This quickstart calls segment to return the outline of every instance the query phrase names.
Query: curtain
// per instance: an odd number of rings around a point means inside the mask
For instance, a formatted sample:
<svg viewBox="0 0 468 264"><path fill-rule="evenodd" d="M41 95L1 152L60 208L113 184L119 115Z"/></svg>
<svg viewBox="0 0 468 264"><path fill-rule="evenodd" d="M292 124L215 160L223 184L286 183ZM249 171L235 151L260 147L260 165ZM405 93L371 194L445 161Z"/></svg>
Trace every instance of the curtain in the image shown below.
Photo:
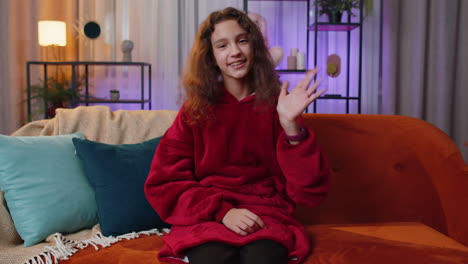
<svg viewBox="0 0 468 264"><path fill-rule="evenodd" d="M468 140L468 36L468 1L462 0L416 0L412 1L394 0L383 0L382 57L382 91L380 113L385 114L393 114L410 116L428 121L442 130L453 139L462 152L466 161L468 161L468 148L465 144Z"/></svg>
<svg viewBox="0 0 468 264"><path fill-rule="evenodd" d="M37 45L29 44L34 40L28 37L34 35L37 30L37 24L32 23L32 19L37 21L38 13L31 11L37 8L34 1L30 1L22 3L18 3L18 1L0 1L0 47L2 51L0 55L0 94L0 133L5 134L10 134L22 124L24 123L25 112L23 100L24 100L25 78L25 63L28 58L37 59L38 49ZM23 18L30 17L31 21ZM15 15L21 13L21 16Z"/></svg>
<svg viewBox="0 0 468 264"><path fill-rule="evenodd" d="M97 61L122 61L121 44L123 40L130 40L135 44L132 53L132 61L152 63L152 109L166 109L177 110L180 106L180 95L179 78L199 25L212 11L232 6L243 10L243 0L105 0L101 1L87 0L76 0L70 1L50 0L34 1L1 1L0 17L4 20L6 16L10 22L9 26L1 29L2 38L11 42L0 41L1 50L12 50L1 56L9 56L2 65L6 70L2 72L2 93L0 109L1 122L0 133L9 134L19 127L25 120L24 90L25 86L25 61L30 60L45 60L41 49L37 43L37 21L41 19L55 19L67 22L67 45L66 60ZM270 47L279 46L283 49L284 55L283 61L279 68L286 68L286 57L292 48L298 48L302 51L306 51L306 19L308 14L305 2L249 1L249 10L263 15L266 19ZM365 12L363 50L363 80L362 113L377 113L378 109L377 105L379 92L378 85L378 71L380 43L380 0L368 0ZM91 81L91 95L101 98L108 98L110 89L119 89L122 97L135 97L139 92L139 78L133 67L95 67L90 71ZM97 22L101 27L101 35L93 40L85 37L82 30L85 23L90 21ZM318 112L342 112L342 105L323 100L322 107ZM325 41L331 52L341 41L337 34L329 34ZM290 89L296 85L303 75L281 75L282 80L291 80ZM140 105L120 104L108 104L113 109L139 109ZM40 73L34 73L33 82L40 77ZM18 45L19 38L24 38L23 45ZM322 66L321 75L325 72ZM357 78L355 74L350 78ZM323 86L330 85L324 82Z"/></svg>

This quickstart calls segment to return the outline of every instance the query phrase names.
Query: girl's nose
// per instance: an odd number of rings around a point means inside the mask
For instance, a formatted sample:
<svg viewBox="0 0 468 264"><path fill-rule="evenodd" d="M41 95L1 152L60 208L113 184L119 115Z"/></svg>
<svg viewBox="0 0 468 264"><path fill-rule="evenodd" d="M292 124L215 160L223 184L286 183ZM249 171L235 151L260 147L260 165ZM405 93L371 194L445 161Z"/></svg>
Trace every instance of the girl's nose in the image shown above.
<svg viewBox="0 0 468 264"><path fill-rule="evenodd" d="M234 57L235 57L239 55L240 53L240 47L239 49L238 45L233 45L231 46L230 55Z"/></svg>

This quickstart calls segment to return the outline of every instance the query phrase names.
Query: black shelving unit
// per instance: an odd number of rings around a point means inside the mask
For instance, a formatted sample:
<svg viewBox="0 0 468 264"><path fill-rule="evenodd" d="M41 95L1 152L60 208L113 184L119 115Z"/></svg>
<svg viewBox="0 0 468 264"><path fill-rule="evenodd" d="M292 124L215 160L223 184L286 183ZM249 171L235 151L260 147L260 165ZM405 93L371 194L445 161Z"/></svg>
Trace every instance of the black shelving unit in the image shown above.
<svg viewBox="0 0 468 264"><path fill-rule="evenodd" d="M151 97L151 84L152 80L151 69L151 64L143 62L122 62L100 61L73 61L59 62L37 61L27 61L27 107L28 119L31 119L31 67L34 65L38 65L43 67L43 79L46 80L48 76L47 68L50 66L71 66L71 78L72 87L75 87L77 73L78 71L77 67L84 67L84 89L84 99L76 98L72 100L72 106L94 104L107 103L112 104L116 103L133 104L141 104L141 109L145 109L145 104L149 105L147 109L151 110L152 106ZM89 95L89 66L122 66L139 67L140 69L141 89L140 98L138 99L126 100L124 99L116 100L93 98ZM48 108L48 102L44 100L44 109ZM44 110L44 118L47 118L47 112ZM145 77L147 80L147 87L145 84ZM145 89L148 92L145 94Z"/></svg>
<svg viewBox="0 0 468 264"><path fill-rule="evenodd" d="M318 32L342 32L343 34L347 34L346 69L346 84L345 95L323 95L314 102L312 108L314 113L317 113L320 100L345 100L346 104L346 113L350 113L350 103L354 101L357 103L357 113L361 113L362 79L362 44L363 32L362 28L363 24L363 0L359 0L359 17L357 22L351 20L351 16L348 15L348 21L341 23L331 23L319 21L319 8L315 0L244 0L244 11L248 13L248 3L251 1L289 2L306 2L307 6L306 13L307 26L306 35L306 61L305 63L306 69L311 69L318 66L318 47L320 44L318 40ZM350 48L351 42L351 32L357 29L359 30L359 53L357 67L358 65L357 95L351 95L350 90L350 71L351 61L350 63L351 52ZM311 54L309 52L309 46L310 32L313 32L313 40L314 44L313 57L313 66L309 68L309 62L311 58ZM277 70L280 74L300 74L305 72L308 70L288 70L281 69ZM314 21L311 23L309 14L312 6L314 14ZM309 112L307 108L305 112Z"/></svg>

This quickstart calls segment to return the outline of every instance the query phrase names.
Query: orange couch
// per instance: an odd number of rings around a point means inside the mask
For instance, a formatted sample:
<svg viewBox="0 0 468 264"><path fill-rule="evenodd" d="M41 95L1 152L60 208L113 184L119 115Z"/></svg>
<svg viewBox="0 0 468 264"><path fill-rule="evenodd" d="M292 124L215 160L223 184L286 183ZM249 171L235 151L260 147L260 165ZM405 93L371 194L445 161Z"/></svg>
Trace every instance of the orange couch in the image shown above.
<svg viewBox="0 0 468 264"><path fill-rule="evenodd" d="M330 162L333 172L332 189L326 201L316 209L297 207L297 218L305 225L313 242L311 253L305 264L385 263L468 263L468 174L468 168L463 159L460 152L448 136L427 122L409 117L376 115L304 114L305 124L313 128ZM96 251L92 246L80 250L67 260L59 263L91 264L98 263L159 263L155 256L163 242L160 236L151 235L131 240L124 240Z"/></svg>
<svg viewBox="0 0 468 264"><path fill-rule="evenodd" d="M298 217L306 226L314 245L310 256L305 263L344 263L425 263L468 263L468 182L468 168L464 162L460 152L447 135L428 123L417 119L400 116L366 115L304 114L305 124L313 128L330 161L334 173L332 190L327 200L319 207L314 209L298 208ZM98 251L90 249L79 252L69 260L62 263L124 263L158 263L154 257L155 251L163 245L160 237L143 237L136 240L123 241L112 247Z"/></svg>

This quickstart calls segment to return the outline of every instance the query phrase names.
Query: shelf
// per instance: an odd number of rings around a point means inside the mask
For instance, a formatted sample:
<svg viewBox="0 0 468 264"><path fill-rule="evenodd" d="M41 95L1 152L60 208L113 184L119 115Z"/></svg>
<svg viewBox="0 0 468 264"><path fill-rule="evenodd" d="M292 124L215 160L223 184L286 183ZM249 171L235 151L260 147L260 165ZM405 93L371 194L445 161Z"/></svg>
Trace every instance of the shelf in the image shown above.
<svg viewBox="0 0 468 264"><path fill-rule="evenodd" d="M28 120L31 121L31 113L32 109L31 104L31 66L43 67L43 75L42 79L45 80L48 78L47 67L52 65L59 66L71 66L71 82L77 82L77 71L84 68L84 91L81 98L71 98L72 107L82 104L86 105L103 103L110 104L141 104L141 109L145 109L145 106L150 111L152 107L151 96L151 85L152 81L151 74L151 64L144 62L128 62L106 61L51 61L27 61L27 108ZM89 94L89 66L122 67L135 67L139 68L139 78L141 83L140 88L140 99L127 99L112 100L109 98L95 98ZM49 108L49 103L47 99L43 99L44 109ZM44 119L48 119L48 111L44 111Z"/></svg>
<svg viewBox="0 0 468 264"><path fill-rule="evenodd" d="M306 69L302 70L296 70L280 69L275 70L280 73L304 73L308 71Z"/></svg>
<svg viewBox="0 0 468 264"><path fill-rule="evenodd" d="M306 2L309 0L248 0L253 2L257 1L256 2L262 1L267 2L265 1L280 2Z"/></svg>
<svg viewBox="0 0 468 264"><path fill-rule="evenodd" d="M335 24L324 22L319 22L316 24L312 24L309 28L309 30L314 31L315 31L315 26L317 26L317 31L351 31L356 28L360 27L360 23L339 23Z"/></svg>
<svg viewBox="0 0 468 264"><path fill-rule="evenodd" d="M306 110L307 113L311 110L316 114L320 105L327 107L335 105L349 113L355 109L357 113L361 113L362 79L362 57L364 0L357 0L358 6L355 11L359 8L359 12L355 12L356 16L351 17L349 13L340 22L332 23L326 20L326 15L322 17L320 7L315 0L243 0L245 12L249 11L249 2L256 2L252 7L260 14L264 13L259 2L272 2L268 4L280 9L284 6L279 5L282 1L284 5L294 5L298 15L297 22L304 22L303 27L297 28L298 34L304 34L305 48L301 48L304 52L306 69L300 70L291 70L283 63L281 69L275 69L278 74L287 78L294 78L306 73L307 71L316 67L326 67L329 56L336 53L341 59L341 74L339 82L338 80L339 89L333 93L325 94L318 98ZM277 46L292 47L297 47L301 44L294 40L296 35L281 30L278 37L280 42ZM289 25L289 15L285 21L279 17L275 17L273 21L281 26L274 26L275 29L283 28L284 25ZM353 77L358 74L357 78ZM331 39L335 39L336 43Z"/></svg>
<svg viewBox="0 0 468 264"><path fill-rule="evenodd" d="M47 65L117 65L122 66L120 65L135 66L141 66L145 65L146 66L150 66L151 64L150 63L140 62L124 62L104 61L66 61L54 62L34 61L28 61L28 64Z"/></svg>
<svg viewBox="0 0 468 264"><path fill-rule="evenodd" d="M79 100L78 103L148 103L151 101L147 100L137 100L139 99L131 100L132 99L126 100L120 100L102 99L91 99L89 100Z"/></svg>
<svg viewBox="0 0 468 264"><path fill-rule="evenodd" d="M324 95L318 98L319 99L333 99L338 100L336 99L340 100L338 99L347 100L357 100L361 99L358 97L349 97L338 95Z"/></svg>

